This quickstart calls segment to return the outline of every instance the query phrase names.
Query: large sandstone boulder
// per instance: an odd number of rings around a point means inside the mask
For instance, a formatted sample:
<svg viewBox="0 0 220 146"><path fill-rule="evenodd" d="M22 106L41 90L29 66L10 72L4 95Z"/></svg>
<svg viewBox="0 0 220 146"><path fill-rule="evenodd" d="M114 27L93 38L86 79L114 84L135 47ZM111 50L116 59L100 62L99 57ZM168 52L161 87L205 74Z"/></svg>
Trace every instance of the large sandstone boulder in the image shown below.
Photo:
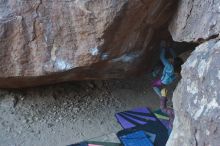
<svg viewBox="0 0 220 146"><path fill-rule="evenodd" d="M183 42L184 41L188 42L195 41L193 42L206 40L214 37L220 33L220 1L218 0L179 0L177 11L174 16L169 28L170 31L174 40L177 41Z"/></svg>
<svg viewBox="0 0 220 146"><path fill-rule="evenodd" d="M173 11L174 0L96 0L5 0L0 2L0 87L8 88L9 87L25 87L73 80L92 79L97 79L120 78L137 72L139 67L145 60L145 66L149 66L153 57L154 47L157 42L160 30L165 27Z"/></svg>
<svg viewBox="0 0 220 146"><path fill-rule="evenodd" d="M210 40L211 41L206 42L198 47L196 49L189 58L183 66L182 75L182 79L179 84L174 94L173 99L175 114L174 128L170 138L167 144L169 146L219 146L220 140L220 39Z"/></svg>

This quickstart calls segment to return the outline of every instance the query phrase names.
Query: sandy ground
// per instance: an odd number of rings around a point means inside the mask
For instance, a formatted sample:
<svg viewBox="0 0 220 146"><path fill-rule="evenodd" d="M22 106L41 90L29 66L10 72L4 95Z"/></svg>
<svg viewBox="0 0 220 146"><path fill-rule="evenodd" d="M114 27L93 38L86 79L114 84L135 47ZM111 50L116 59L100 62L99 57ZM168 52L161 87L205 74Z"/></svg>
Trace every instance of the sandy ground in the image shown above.
<svg viewBox="0 0 220 146"><path fill-rule="evenodd" d="M137 107L149 107L156 110L159 106L159 99L150 86L150 82L147 76L133 79L106 81L89 81L68 83L57 85L34 88L29 89L8 91L4 90L0 90L0 146L59 146L66 145L89 139L93 139L95 140L101 137L114 137L114 134L121 130L121 128L114 117L115 113Z"/></svg>
<svg viewBox="0 0 220 146"><path fill-rule="evenodd" d="M151 77L147 75L144 77L122 80L102 81L88 81L67 83L63 84L18 90L13 90L9 91L5 90L0 90L0 146L62 146L90 139L95 140L105 140L111 142L117 141L116 133L122 129L115 119L115 113L138 107L148 107L152 109L159 109L159 97L154 92L151 87ZM176 86L177 81L171 86L169 86L170 97L172 96L172 92ZM191 51L189 51L180 56L185 60L190 55Z"/></svg>

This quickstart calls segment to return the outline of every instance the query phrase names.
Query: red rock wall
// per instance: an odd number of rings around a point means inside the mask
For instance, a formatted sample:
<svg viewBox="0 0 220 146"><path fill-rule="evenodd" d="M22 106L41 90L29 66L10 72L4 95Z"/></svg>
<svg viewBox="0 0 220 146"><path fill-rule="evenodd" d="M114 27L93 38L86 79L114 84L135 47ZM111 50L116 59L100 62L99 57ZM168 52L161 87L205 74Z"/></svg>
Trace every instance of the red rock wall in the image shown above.
<svg viewBox="0 0 220 146"><path fill-rule="evenodd" d="M121 78L128 75L135 74L140 71L139 67L150 66L153 59L155 48L159 38L161 29L166 28L168 20L173 13L174 0L160 0L156 1L150 0L87 0L83 1L79 0L66 1L54 0L8 0L0 3L0 67L0 87L6 88L23 87L41 85L73 80L96 79L102 79Z"/></svg>

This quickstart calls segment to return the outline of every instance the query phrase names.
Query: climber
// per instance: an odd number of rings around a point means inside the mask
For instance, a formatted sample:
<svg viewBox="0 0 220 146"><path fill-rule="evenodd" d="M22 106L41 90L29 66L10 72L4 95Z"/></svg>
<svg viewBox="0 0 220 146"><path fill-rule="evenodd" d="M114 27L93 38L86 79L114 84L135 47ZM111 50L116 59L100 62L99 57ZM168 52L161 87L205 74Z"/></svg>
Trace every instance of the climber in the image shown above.
<svg viewBox="0 0 220 146"><path fill-rule="evenodd" d="M163 88L161 91L160 106L161 111L165 113L169 116L170 126L171 130L173 126L174 116L174 112L172 108L168 108L167 105L168 98L167 100L167 98L168 92L166 88Z"/></svg>
<svg viewBox="0 0 220 146"><path fill-rule="evenodd" d="M170 48L170 43L165 44L167 43L164 41L162 41L160 46L161 48L160 59L163 65L164 66L162 75L160 79L156 79L152 84L154 90L160 98L161 97L161 93L160 88L165 85L169 85L175 80L177 75L179 74L181 70L181 66L183 63L182 59L176 56L176 55L172 48ZM169 51L173 57L172 59L168 60L165 56L166 51L165 49L169 50Z"/></svg>

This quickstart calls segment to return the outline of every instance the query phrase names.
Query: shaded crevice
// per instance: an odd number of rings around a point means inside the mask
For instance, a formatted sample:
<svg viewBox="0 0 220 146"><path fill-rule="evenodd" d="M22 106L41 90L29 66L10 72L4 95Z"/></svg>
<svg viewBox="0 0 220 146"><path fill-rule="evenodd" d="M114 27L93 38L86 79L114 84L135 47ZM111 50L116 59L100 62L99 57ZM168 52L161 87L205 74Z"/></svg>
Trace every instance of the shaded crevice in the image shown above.
<svg viewBox="0 0 220 146"><path fill-rule="evenodd" d="M39 0L39 3L36 8L37 17L39 17L39 9L42 4L43 4L42 0Z"/></svg>
<svg viewBox="0 0 220 146"><path fill-rule="evenodd" d="M196 144L195 146L198 146L198 141L196 136L197 134L197 129L195 129L195 136L194 136Z"/></svg>
<svg viewBox="0 0 220 146"><path fill-rule="evenodd" d="M202 38L199 38L196 42L196 43L201 44L205 42L209 42L207 41L214 39L219 38L219 34L215 34L211 36L206 39Z"/></svg>
<svg viewBox="0 0 220 146"><path fill-rule="evenodd" d="M189 18L191 15L194 5L194 0L191 0L190 2L189 0L189 4L191 1L191 5L192 5L186 19L186 22L183 28L184 29L185 29L188 23L187 23Z"/></svg>
<svg viewBox="0 0 220 146"><path fill-rule="evenodd" d="M39 9L42 4L42 0L39 0L39 2L37 6L35 11L37 15L33 22L33 31L32 35L33 33L32 40L30 41L34 41L35 40L37 36L36 35L36 30L37 24L36 25L37 21L37 20L39 17Z"/></svg>

